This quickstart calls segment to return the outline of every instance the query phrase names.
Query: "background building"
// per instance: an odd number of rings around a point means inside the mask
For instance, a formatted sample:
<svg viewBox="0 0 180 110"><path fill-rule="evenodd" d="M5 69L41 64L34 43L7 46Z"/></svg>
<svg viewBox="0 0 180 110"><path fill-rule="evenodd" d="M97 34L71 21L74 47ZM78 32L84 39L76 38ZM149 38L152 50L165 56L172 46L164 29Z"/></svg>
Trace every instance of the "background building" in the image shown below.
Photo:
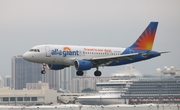
<svg viewBox="0 0 180 110"><path fill-rule="evenodd" d="M73 79L76 75L76 70L74 66L68 67L64 69L60 70L51 70L47 68L46 70L46 74L41 74L42 65L41 64L29 62L23 59L21 55L17 56L14 56L12 59L12 83L11 88L16 90L20 90L21 89L26 88L26 83L38 83L38 81L42 81L44 83L48 83L49 85L49 89L59 90L60 88L64 90L72 91L72 77Z"/></svg>
<svg viewBox="0 0 180 110"><path fill-rule="evenodd" d="M11 87L11 75L5 75L3 78L3 87Z"/></svg>
<svg viewBox="0 0 180 110"><path fill-rule="evenodd" d="M49 90L49 84L48 83L44 83L40 81L37 82L39 83L26 83L26 89L29 90Z"/></svg>
<svg viewBox="0 0 180 110"><path fill-rule="evenodd" d="M61 70L48 70L47 68L47 72L44 76L43 74L42 81L48 83L49 83L49 88L52 89L59 90L60 88L64 90L67 90L72 91L72 80L76 75L76 70L74 66L70 66L70 67L65 68Z"/></svg>
<svg viewBox="0 0 180 110"><path fill-rule="evenodd" d="M40 64L29 62L23 59L21 55L17 56L14 56L12 59L12 89L18 90L22 89L26 87L26 83L37 83L37 82L42 80L42 77L41 72L40 74L42 68L41 64Z"/></svg>
<svg viewBox="0 0 180 110"><path fill-rule="evenodd" d="M81 77L77 77L73 78L72 85L72 92L80 92L84 89L88 88L96 90L98 90L101 88L97 88L96 85L97 82L107 82L112 78L108 77L95 77L87 76L83 76Z"/></svg>

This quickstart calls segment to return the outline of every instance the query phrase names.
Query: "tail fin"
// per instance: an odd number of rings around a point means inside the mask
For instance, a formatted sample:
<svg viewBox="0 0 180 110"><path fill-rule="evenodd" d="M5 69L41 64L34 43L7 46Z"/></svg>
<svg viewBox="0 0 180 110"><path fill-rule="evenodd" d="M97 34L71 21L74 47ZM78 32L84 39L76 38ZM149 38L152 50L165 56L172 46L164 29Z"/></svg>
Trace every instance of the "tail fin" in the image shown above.
<svg viewBox="0 0 180 110"><path fill-rule="evenodd" d="M152 48L155 36L157 27L158 26L158 22L150 22L150 24L148 26L140 36L134 43L131 47L130 45L130 48L140 50L138 49L145 50L151 50Z"/></svg>

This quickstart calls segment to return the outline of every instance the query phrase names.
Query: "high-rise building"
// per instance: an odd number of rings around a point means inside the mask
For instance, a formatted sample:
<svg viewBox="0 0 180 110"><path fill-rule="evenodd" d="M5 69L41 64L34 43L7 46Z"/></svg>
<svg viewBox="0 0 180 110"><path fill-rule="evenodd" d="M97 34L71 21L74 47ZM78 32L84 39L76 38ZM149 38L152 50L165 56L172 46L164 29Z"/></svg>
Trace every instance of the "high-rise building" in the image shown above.
<svg viewBox="0 0 180 110"><path fill-rule="evenodd" d="M70 66L70 67L65 68L61 70L47 70L49 69L45 70L48 72L44 75L43 76L42 81L48 83L49 83L50 90L51 89L59 90L60 88L64 90L67 90L72 91L72 80L76 75L76 70L74 66Z"/></svg>
<svg viewBox="0 0 180 110"><path fill-rule="evenodd" d="M24 58L20 55L18 56L14 56L12 59L12 86L11 84L12 88L13 89L18 90L22 89L26 87L26 83L37 83L38 81L42 81L42 76L40 72L41 72L42 66L41 64L40 64L29 62L23 59Z"/></svg>
<svg viewBox="0 0 180 110"><path fill-rule="evenodd" d="M11 87L11 75L5 75L3 78L3 87Z"/></svg>

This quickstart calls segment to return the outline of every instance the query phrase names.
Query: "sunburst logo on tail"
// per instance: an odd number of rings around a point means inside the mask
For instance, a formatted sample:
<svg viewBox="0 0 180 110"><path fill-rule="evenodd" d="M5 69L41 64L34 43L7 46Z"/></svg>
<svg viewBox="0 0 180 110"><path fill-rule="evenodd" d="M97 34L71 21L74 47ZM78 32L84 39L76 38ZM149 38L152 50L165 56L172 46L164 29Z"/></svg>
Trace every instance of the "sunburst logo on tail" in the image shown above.
<svg viewBox="0 0 180 110"><path fill-rule="evenodd" d="M155 29L152 33L151 28L147 33L147 30L145 30L145 31L138 39L135 43L137 46L135 49L140 49L151 50L153 45L154 39L156 32L156 31Z"/></svg>
<svg viewBox="0 0 180 110"><path fill-rule="evenodd" d="M136 49L139 50L152 50L154 40L155 36L158 23L159 22L151 22L148 26L136 41L130 48Z"/></svg>

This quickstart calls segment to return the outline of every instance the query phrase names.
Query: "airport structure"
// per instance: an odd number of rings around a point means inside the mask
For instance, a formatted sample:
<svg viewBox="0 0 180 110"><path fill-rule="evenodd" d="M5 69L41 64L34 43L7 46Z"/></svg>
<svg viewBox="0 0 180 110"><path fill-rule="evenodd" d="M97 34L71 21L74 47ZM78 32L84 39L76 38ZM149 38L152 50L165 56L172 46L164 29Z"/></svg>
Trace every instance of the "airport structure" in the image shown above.
<svg viewBox="0 0 180 110"><path fill-rule="evenodd" d="M12 90L9 88L0 88L0 105L32 105L39 104L52 103L56 104L57 102L57 91L48 89L34 90L29 90L25 89L21 90Z"/></svg>
<svg viewBox="0 0 180 110"><path fill-rule="evenodd" d="M122 104L110 105L81 105L67 104L63 104L61 105L56 105L50 106L46 105L42 106L43 105L39 106L0 106L0 109L5 110L179 110L180 106L180 105L176 104L150 104L134 105L126 105Z"/></svg>

